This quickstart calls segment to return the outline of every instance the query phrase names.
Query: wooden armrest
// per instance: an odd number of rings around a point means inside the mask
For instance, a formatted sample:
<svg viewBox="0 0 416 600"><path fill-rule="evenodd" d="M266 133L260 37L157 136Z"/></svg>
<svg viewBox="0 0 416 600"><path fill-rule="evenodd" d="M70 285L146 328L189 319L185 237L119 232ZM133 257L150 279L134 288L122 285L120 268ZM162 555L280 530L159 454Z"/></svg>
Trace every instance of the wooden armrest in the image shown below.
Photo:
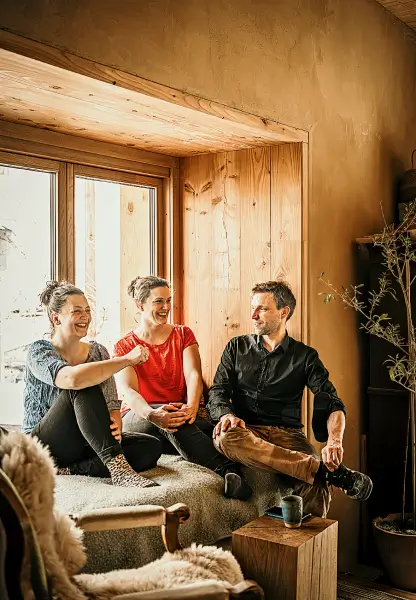
<svg viewBox="0 0 416 600"><path fill-rule="evenodd" d="M228 600L230 596L228 592L221 583L209 582L202 581L191 584L184 584L174 588L162 590L158 590L147 592L137 592L120 596L116 596L113 600Z"/></svg>
<svg viewBox="0 0 416 600"><path fill-rule="evenodd" d="M260 585L254 581L250 580L245 580L234 586L230 591L230 599L238 598L242 600L261 600L265 598L264 592Z"/></svg>
<svg viewBox="0 0 416 600"><path fill-rule="evenodd" d="M233 587L225 585L219 582L201 581L190 584L185 584L169 589L146 592L138 592L117 596L112 600L215 600L229 600L233 599L248 600L261 600L265 597L262 589L255 581L246 580Z"/></svg>
<svg viewBox="0 0 416 600"><path fill-rule="evenodd" d="M184 504L178 503L166 509L166 523L162 527L162 536L165 547L168 552L173 552L182 548L178 538L178 531L180 525L188 520L190 516L190 509Z"/></svg>
<svg viewBox="0 0 416 600"><path fill-rule="evenodd" d="M136 528L150 526L161 526L165 524L166 518L166 509L161 506L144 505L140 506L131 506L96 509L88 510L71 516L77 526L81 528L85 531L92 531L115 530L127 528Z"/></svg>
<svg viewBox="0 0 416 600"><path fill-rule="evenodd" d="M165 547L170 553L181 548L178 538L178 530L180 525L189 519L190 515L189 508L184 504L179 503L165 509L163 506L154 506L150 505L118 507L85 511L74 515L70 515L77 525L85 531L95 531L116 530L128 528L136 528L154 526L161 526L162 530L162 535Z"/></svg>

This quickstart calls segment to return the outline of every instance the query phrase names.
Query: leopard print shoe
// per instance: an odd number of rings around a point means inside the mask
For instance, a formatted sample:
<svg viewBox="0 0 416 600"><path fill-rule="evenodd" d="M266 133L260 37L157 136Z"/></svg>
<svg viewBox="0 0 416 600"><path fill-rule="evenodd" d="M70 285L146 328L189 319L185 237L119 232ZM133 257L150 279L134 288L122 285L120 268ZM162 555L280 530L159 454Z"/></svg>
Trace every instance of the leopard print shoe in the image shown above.
<svg viewBox="0 0 416 600"><path fill-rule="evenodd" d="M69 475L74 474L71 472L71 468L68 466L66 467L61 467L57 468L57 475Z"/></svg>
<svg viewBox="0 0 416 600"><path fill-rule="evenodd" d="M113 485L127 487L141 487L143 488L156 486L160 485L155 482L142 476L138 473L134 471L127 461L123 454L119 454L108 462L106 465L110 473Z"/></svg>

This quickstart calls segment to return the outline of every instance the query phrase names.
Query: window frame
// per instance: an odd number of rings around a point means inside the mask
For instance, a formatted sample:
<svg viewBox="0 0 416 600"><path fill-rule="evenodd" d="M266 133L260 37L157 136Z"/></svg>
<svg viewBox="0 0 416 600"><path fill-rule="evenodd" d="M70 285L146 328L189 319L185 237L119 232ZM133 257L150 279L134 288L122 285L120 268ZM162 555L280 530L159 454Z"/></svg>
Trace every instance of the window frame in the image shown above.
<svg viewBox="0 0 416 600"><path fill-rule="evenodd" d="M0 151L0 165L7 167L12 167L45 172L54 174L55 178L51 196L51 229L50 233L51 239L51 275L52 279L59 277L64 259L66 238L62 239L58 233L63 232L62 221L66 219L67 192L66 187L66 164L62 162L25 155L16 154Z"/></svg>
<svg viewBox="0 0 416 600"><path fill-rule="evenodd" d="M170 276L167 272L171 247L171 242L166 223L166 216L169 211L165 180L161 178L116 170L90 166L38 157L27 154L18 154L4 151L0 151L0 164L5 166L18 167L47 172L55 174L54 205L52 219L55 231L51 230L52 259L51 270L53 278L75 282L75 223L74 218L75 196L75 180L77 176L120 183L142 186L155 190L156 223L154 244L155 256L155 262L154 267L157 273L163 276Z"/></svg>
<svg viewBox="0 0 416 600"><path fill-rule="evenodd" d="M166 227L164 218L165 210L165 202L163 180L156 177L142 175L126 172L115 171L101 168L75 164L70 164L71 172L72 184L67 196L67 241L68 255L67 259L68 271L68 280L75 281L75 223L74 219L75 201L75 183L76 177L81 177L89 179L106 181L115 183L135 185L149 188L155 191L155 215L156 219L155 228L155 237L152 244L152 249L154 249L154 269L157 274L165 275L165 259Z"/></svg>
<svg viewBox="0 0 416 600"><path fill-rule="evenodd" d="M153 214L156 220L151 241L152 268L158 274L167 278L172 277L173 245L171 210L176 204L172 197L173 186L172 179L174 173L177 182L177 168L164 168L170 176L155 176L99 167L35 156L29 153L18 153L0 149L0 166L25 169L53 174L50 207L50 240L51 258L50 269L51 279L75 281L75 221L74 217L75 199L75 182L77 176L93 179L140 186L154 190ZM162 169L149 165L148 170L157 172ZM30 142L27 149L30 153Z"/></svg>

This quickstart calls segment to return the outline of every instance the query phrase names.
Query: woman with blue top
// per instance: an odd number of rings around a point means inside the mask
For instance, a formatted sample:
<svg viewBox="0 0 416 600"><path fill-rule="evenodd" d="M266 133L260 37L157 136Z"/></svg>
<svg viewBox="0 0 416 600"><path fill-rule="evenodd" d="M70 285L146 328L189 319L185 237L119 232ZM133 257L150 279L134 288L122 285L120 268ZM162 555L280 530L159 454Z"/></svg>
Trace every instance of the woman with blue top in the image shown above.
<svg viewBox="0 0 416 600"><path fill-rule="evenodd" d="M122 357L110 358L107 349L95 341L87 342L83 341L91 321L91 311L83 291L68 282L49 282L40 296L41 303L46 309L52 330L50 339L34 341L28 348L25 379L23 432L37 436L41 442L48 446L61 474L77 474L112 478L113 485L149 487L157 484L137 473L154 467L162 452L161 442L155 437L147 434L121 434L120 404L113 375L123 369L147 361L148 351L142 346L138 346Z"/></svg>

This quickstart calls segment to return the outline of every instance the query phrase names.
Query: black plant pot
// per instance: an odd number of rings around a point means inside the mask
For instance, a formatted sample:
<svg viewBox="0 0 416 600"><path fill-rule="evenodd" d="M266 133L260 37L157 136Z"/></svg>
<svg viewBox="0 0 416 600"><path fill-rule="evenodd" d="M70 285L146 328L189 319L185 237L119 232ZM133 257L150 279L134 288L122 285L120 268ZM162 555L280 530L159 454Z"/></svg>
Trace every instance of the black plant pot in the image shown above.
<svg viewBox="0 0 416 600"><path fill-rule="evenodd" d="M377 549L381 560L390 581L394 587L412 592L416 592L416 535L408 535L393 532L383 529L379 526L381 522L394 522L401 519L401 514L398 513L389 515L385 518L377 518L373 520L373 527Z"/></svg>

